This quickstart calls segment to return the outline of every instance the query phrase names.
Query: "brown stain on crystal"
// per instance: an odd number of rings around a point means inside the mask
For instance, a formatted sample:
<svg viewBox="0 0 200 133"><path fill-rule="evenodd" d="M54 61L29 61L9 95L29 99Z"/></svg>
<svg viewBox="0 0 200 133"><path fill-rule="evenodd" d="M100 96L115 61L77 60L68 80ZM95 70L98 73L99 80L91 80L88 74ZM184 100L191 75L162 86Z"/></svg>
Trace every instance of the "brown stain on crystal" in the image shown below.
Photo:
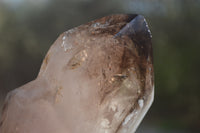
<svg viewBox="0 0 200 133"><path fill-rule="evenodd" d="M40 69L40 71L38 75L38 76L42 74L40 73L43 73L46 69L49 62L50 56L50 52L48 52L43 61L42 65Z"/></svg>
<svg viewBox="0 0 200 133"><path fill-rule="evenodd" d="M74 57L71 59L70 59L69 63L67 65L70 69L74 69L78 68L81 64L81 61L77 59Z"/></svg>
<svg viewBox="0 0 200 133"><path fill-rule="evenodd" d="M44 60L44 64L46 67L49 61L50 54L47 54L47 55Z"/></svg>
<svg viewBox="0 0 200 133"><path fill-rule="evenodd" d="M61 86L59 87L57 87L55 97L55 101L53 102L57 103L61 100L59 99L63 97L62 91L63 87Z"/></svg>
<svg viewBox="0 0 200 133"><path fill-rule="evenodd" d="M66 69L68 68L73 69L75 69L81 66L87 59L87 54L86 50L81 50L76 54L74 54L76 55L72 57L67 64Z"/></svg>

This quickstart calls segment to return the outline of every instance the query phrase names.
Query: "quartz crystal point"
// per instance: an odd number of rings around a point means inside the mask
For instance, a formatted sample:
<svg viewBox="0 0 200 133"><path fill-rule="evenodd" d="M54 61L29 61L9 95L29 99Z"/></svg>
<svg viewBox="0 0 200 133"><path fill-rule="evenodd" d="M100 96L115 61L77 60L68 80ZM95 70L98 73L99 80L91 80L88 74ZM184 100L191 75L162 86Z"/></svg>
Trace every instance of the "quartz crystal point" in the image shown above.
<svg viewBox="0 0 200 133"><path fill-rule="evenodd" d="M104 17L72 29L65 32L59 36L48 52L44 60L37 78L23 86L12 91L8 94L4 105L0 127L0 133L133 133L140 123L152 103L154 94L154 87L152 50L151 35L147 24L143 16L139 15L126 15L123 14Z"/></svg>

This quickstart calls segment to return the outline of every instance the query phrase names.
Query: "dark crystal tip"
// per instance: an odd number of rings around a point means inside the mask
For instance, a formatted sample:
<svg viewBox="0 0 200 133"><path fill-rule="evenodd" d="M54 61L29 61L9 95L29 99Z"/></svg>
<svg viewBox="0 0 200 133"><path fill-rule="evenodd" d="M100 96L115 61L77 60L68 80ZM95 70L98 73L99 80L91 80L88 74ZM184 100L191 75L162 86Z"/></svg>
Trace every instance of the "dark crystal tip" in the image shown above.
<svg viewBox="0 0 200 133"><path fill-rule="evenodd" d="M151 56L152 56L152 45L151 40L152 36L147 23L145 19L142 15L138 15L134 17L133 18L133 19L122 28L115 36L116 37L128 36L134 43L138 49L141 56L142 55L146 57Z"/></svg>

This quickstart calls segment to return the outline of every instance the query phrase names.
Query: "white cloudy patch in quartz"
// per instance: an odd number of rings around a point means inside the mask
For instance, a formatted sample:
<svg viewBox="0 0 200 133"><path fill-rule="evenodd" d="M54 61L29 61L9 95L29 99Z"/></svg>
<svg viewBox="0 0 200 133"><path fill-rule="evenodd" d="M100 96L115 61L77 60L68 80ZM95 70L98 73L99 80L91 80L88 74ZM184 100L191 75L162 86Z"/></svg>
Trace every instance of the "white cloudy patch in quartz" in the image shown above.
<svg viewBox="0 0 200 133"><path fill-rule="evenodd" d="M143 99L139 99L138 102L140 108L142 108L144 105L144 100Z"/></svg>
<svg viewBox="0 0 200 133"><path fill-rule="evenodd" d="M62 39L61 48L62 46L65 52L72 49L72 45L70 41L67 39L66 40L66 35L64 35Z"/></svg>
<svg viewBox="0 0 200 133"><path fill-rule="evenodd" d="M102 128L110 128L110 124L109 126L110 122L108 119L104 118L101 120L101 124Z"/></svg>
<svg viewBox="0 0 200 133"><path fill-rule="evenodd" d="M107 28L105 27L109 26L109 22L105 21L107 22L103 24L98 22L97 22L93 24L92 23L92 27L97 28Z"/></svg>
<svg viewBox="0 0 200 133"><path fill-rule="evenodd" d="M135 114L135 111L134 111L128 115L125 119L122 125L124 126L125 125L130 121Z"/></svg>

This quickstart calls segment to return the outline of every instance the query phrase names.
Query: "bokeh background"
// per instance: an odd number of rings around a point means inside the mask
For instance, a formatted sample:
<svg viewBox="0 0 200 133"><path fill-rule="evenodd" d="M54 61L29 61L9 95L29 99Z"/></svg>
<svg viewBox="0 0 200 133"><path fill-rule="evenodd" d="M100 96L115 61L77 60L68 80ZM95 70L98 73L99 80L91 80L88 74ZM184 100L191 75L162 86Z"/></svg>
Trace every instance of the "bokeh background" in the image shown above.
<svg viewBox="0 0 200 133"><path fill-rule="evenodd" d="M144 15L148 22L153 35L154 60L155 74L155 99L153 105L136 133L200 133L200 83L199 79L200 69L200 19L200 0L0 0L0 109L7 92L28 82L36 78L38 72L43 59L51 44L55 41L59 34L69 29L92 20L111 14L118 13L136 13Z"/></svg>

